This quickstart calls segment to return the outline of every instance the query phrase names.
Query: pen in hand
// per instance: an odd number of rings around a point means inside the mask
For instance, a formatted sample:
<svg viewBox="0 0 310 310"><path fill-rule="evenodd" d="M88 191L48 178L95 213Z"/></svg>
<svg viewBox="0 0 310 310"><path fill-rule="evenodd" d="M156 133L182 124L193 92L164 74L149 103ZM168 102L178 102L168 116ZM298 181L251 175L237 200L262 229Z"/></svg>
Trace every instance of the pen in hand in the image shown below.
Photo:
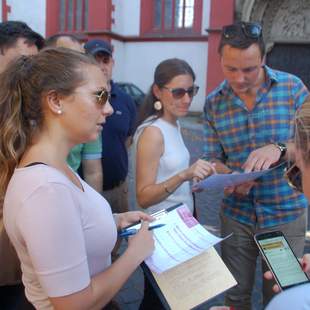
<svg viewBox="0 0 310 310"><path fill-rule="evenodd" d="M140 230L138 229L125 229L121 230L118 234L118 237L127 237L133 235L134 235ZM151 226L147 229L150 230L151 230L159 228L164 226L167 224L159 224Z"/></svg>

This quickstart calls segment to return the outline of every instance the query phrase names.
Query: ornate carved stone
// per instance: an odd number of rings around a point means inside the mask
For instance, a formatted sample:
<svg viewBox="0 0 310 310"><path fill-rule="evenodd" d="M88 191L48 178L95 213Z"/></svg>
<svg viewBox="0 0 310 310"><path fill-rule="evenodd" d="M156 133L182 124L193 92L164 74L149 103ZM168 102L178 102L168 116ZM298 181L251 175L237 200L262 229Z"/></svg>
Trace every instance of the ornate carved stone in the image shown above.
<svg viewBox="0 0 310 310"><path fill-rule="evenodd" d="M258 21L262 23L264 33L263 33L267 46L271 47L275 42L300 43L310 42L310 0L300 0L296 1L288 0L250 0L243 2L243 8L238 8L242 10L241 20Z"/></svg>

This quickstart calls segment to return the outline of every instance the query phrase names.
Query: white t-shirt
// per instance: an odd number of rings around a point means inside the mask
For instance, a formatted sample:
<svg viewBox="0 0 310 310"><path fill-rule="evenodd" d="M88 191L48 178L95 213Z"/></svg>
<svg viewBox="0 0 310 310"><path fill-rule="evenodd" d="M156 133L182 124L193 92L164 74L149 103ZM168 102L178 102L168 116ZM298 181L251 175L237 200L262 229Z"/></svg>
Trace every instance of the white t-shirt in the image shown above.
<svg viewBox="0 0 310 310"><path fill-rule="evenodd" d="M184 143L179 122L177 122L177 126L175 126L161 118L155 119L149 118L137 128L134 138L134 147L136 151L138 141L141 134L146 127L153 126L159 128L162 134L164 143L164 151L160 159L156 179L156 184L163 182L176 174L189 167L190 157L189 152ZM181 184L176 190L163 201L150 207L146 211L149 213L153 213L178 203L185 203L189 208L192 213L193 211L193 200L189 182L187 181Z"/></svg>
<svg viewBox="0 0 310 310"><path fill-rule="evenodd" d="M90 283L90 278L100 272L104 271L111 263L110 255L117 238L117 231L111 210L105 199L80 178L84 191L75 186L66 176L56 169L40 164L28 167L16 169L10 181L6 194L4 204L4 221L5 227L20 259L26 293L27 298L39 309L53 309L48 297L54 297L65 296L79 291L87 287Z"/></svg>
<svg viewBox="0 0 310 310"><path fill-rule="evenodd" d="M289 289L275 296L267 306L265 310L310 310L310 284L303 284L305 285L300 285Z"/></svg>

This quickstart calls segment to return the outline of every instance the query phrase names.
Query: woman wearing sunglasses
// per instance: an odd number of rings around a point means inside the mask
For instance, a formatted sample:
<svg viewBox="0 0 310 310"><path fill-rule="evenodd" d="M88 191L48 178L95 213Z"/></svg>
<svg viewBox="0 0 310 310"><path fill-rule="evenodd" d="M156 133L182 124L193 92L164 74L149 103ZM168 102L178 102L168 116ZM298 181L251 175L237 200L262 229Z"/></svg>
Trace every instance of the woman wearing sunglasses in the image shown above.
<svg viewBox="0 0 310 310"><path fill-rule="evenodd" d="M194 84L195 79L195 75L188 63L183 60L177 59L169 59L160 63L155 70L154 81L146 98L141 108L139 124L134 139L136 150L136 193L139 206L146 209L151 213L155 212L179 202L185 203L192 212L194 211L193 200L191 191L189 181L194 180L201 180L213 173L213 166L209 163L203 160L196 161L193 165L189 166L190 155L183 141L178 118L187 116L193 97L197 94L199 87Z"/></svg>
<svg viewBox="0 0 310 310"><path fill-rule="evenodd" d="M117 238L117 230L139 220L151 221L151 217L138 211L112 215L111 209L105 199L82 180L66 163L67 154L74 145L93 140L97 138L106 119L113 111L110 105L106 81L95 61L80 53L64 49L48 49L32 57L23 57L12 63L0 77L1 82L0 97L0 130L2 134L0 149L0 201L4 201L4 224L10 239L16 250L20 261L27 298L38 309L99 309L107 305L140 263L151 254L154 244L147 223L143 223L141 230L129 242L129 246L122 256L111 265L111 253Z"/></svg>
<svg viewBox="0 0 310 310"><path fill-rule="evenodd" d="M213 173L213 165L203 160L199 160L189 167L190 155L184 143L178 119L187 115L192 100L198 91L198 86L194 85L195 73L186 61L178 59L169 59L162 62L155 68L154 81L140 111L139 126L136 131L134 139L136 166L136 193L138 204L148 212L153 213L178 203L186 203L189 209L194 212L193 198L189 181L203 179ZM145 285L144 298L139 309L161 309L160 302L146 278Z"/></svg>

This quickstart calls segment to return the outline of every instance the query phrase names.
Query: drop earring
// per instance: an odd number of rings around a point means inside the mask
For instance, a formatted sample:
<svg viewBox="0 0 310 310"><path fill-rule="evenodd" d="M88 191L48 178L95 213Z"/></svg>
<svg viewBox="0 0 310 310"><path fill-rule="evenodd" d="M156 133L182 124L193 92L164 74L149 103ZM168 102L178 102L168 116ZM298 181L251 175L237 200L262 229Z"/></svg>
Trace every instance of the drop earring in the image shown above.
<svg viewBox="0 0 310 310"><path fill-rule="evenodd" d="M154 109L158 111L160 111L162 108L162 103L158 100L154 102Z"/></svg>

